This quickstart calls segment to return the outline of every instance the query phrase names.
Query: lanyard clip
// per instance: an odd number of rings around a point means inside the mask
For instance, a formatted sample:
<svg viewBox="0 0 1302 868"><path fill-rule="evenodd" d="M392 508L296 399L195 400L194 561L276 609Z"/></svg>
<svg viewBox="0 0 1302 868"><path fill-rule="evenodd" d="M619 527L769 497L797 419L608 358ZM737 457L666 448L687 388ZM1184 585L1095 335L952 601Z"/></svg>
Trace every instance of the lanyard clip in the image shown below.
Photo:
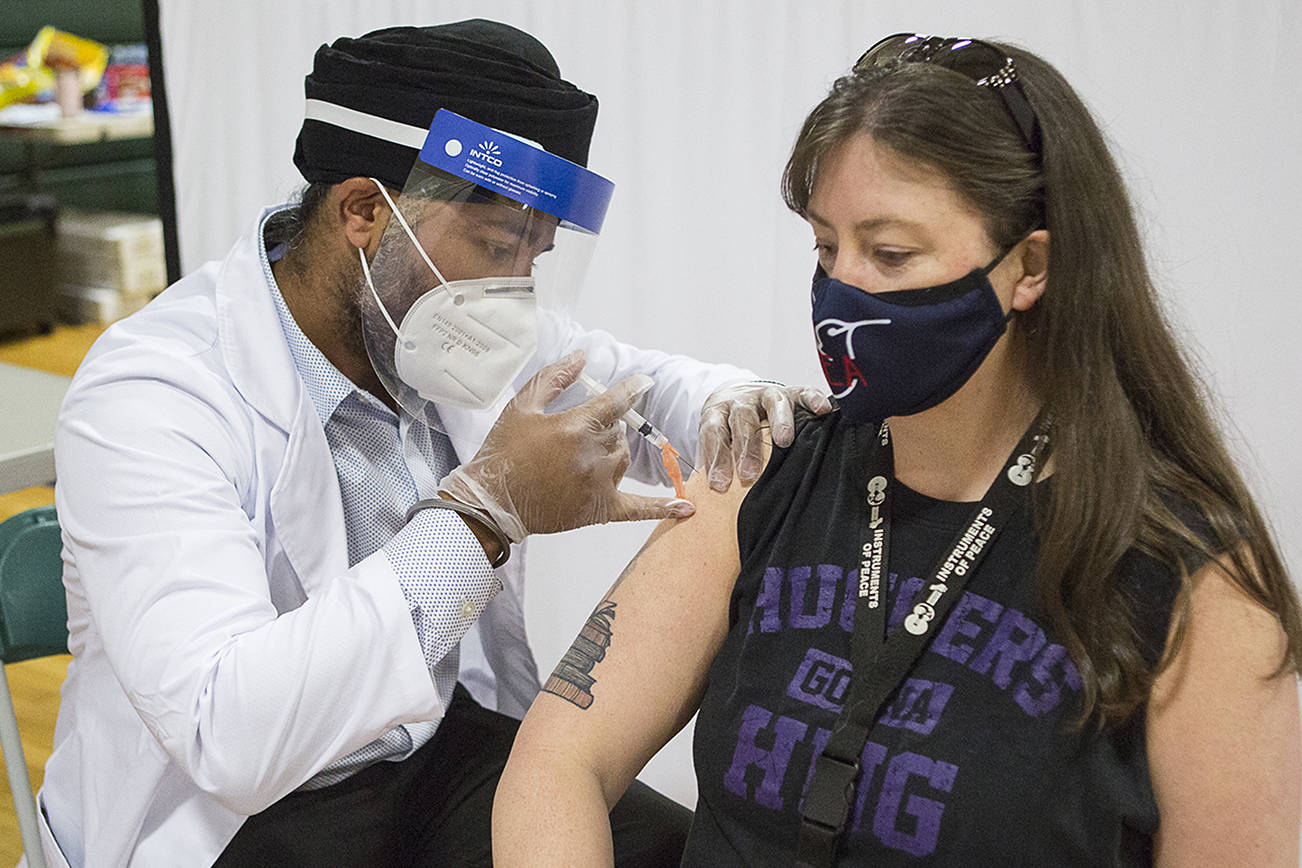
<svg viewBox="0 0 1302 868"><path fill-rule="evenodd" d="M853 798L854 786L860 771L860 763L857 757L853 763L848 763L825 753L821 753L816 757L814 772L802 806L803 821L821 826L838 836L843 831Z"/></svg>

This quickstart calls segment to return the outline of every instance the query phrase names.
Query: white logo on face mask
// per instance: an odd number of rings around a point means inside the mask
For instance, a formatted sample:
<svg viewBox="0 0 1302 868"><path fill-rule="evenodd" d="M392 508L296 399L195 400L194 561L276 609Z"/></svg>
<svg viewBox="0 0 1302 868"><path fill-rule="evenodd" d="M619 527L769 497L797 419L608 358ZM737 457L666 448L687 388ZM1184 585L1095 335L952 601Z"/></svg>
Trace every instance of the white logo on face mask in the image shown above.
<svg viewBox="0 0 1302 868"><path fill-rule="evenodd" d="M858 383L857 369L851 370L855 357L855 352L852 340L854 331L861 326L888 325L892 322L889 318L874 319L851 322L833 318L827 318L815 324L815 334L818 354L824 359L830 358L824 346L824 336L830 339L844 337L845 357L849 362L842 378L833 377L824 362L825 372L829 373L829 383L833 388L844 387L839 391L833 391L833 397L839 399L848 395Z"/></svg>
<svg viewBox="0 0 1302 868"><path fill-rule="evenodd" d="M376 289L363 250L358 250L367 284L395 336L394 363L398 378L427 401L474 409L490 407L521 371L537 346L537 320L533 277L499 277L446 281L422 248L385 189L377 183L400 224L440 284L419 296L406 313L400 326L394 323Z"/></svg>

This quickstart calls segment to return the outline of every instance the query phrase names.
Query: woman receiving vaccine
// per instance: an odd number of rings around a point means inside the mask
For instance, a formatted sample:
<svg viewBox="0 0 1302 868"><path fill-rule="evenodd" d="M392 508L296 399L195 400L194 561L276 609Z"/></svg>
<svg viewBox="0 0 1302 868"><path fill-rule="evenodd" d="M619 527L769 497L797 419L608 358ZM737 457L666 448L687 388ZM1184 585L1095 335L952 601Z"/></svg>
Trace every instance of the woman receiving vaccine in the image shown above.
<svg viewBox="0 0 1302 868"><path fill-rule="evenodd" d="M899 34L875 44L806 119L783 176L785 202L812 226L818 262L811 294L815 343L839 411L798 421L794 444L773 450L757 483L719 495L693 479L694 518L661 526L598 606L526 718L494 803L494 859L498 865L599 864L612 858L607 811L650 757L699 710L693 751L700 795L684 865L1297 865L1302 778L1297 676L1302 657L1300 604L1261 516L1229 456L1210 407L1161 313L1124 185L1096 124L1064 78L1035 54L979 41Z"/></svg>

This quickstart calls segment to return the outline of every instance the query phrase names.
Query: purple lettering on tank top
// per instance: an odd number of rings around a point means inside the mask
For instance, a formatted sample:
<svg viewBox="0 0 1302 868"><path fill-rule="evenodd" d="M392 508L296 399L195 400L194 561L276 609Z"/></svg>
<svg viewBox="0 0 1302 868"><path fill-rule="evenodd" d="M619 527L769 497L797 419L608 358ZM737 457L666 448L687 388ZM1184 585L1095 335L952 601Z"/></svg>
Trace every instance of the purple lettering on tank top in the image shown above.
<svg viewBox="0 0 1302 868"><path fill-rule="evenodd" d="M909 794L905 800L905 789L911 778L922 778L936 791L947 793L951 791L957 772L957 766L934 760L912 752L905 752L895 756L890 763L884 776L882 791L873 820L873 833L884 845L917 857L927 856L934 851L944 808L943 802L917 794Z"/></svg>
<svg viewBox="0 0 1302 868"><path fill-rule="evenodd" d="M952 685L919 678L908 678L901 686L894 700L877 722L887 726L905 729L925 735L930 733L939 721L945 707L954 689Z"/></svg>
<svg viewBox="0 0 1302 868"><path fill-rule="evenodd" d="M986 646L968 665L973 671L984 674L995 664L990 677L999 688L1005 689L1010 685L1013 667L1018 663L1031 661L1045 644L1046 636L1043 630L1032 620L1016 609L1007 608L1000 619L992 637Z"/></svg>
<svg viewBox="0 0 1302 868"><path fill-rule="evenodd" d="M787 696L840 714L850 685L852 668L851 662L811 647L806 654L787 690Z"/></svg>
<svg viewBox="0 0 1302 868"><path fill-rule="evenodd" d="M975 644L966 640L976 640L986 625L978 622L977 617L991 625L997 622L1003 609L1001 604L969 591L964 591L931 646L931 651L961 664L967 662Z"/></svg>
<svg viewBox="0 0 1302 868"><path fill-rule="evenodd" d="M788 774L804 778L795 810L799 813L815 768L814 761L831 738L828 726L816 727L812 720L831 725L825 714L840 715L849 697L853 667L851 661L808 645L785 690L786 697L821 710L815 714L792 710L796 717L783 716L751 702L740 715L734 752L723 782L728 793L775 811L793 810L782 798ZM1014 686L1011 697L1029 717L1039 717L1060 706L1070 691L1081 691L1081 679L1062 645L1049 642L1046 632L1023 612L965 590L928 649L991 681L1002 691ZM957 777L958 766L911 751L895 753L869 740L861 752L861 767L847 824L848 832L870 833L885 846L921 859L935 853L947 797ZM853 633L857 601L857 571L832 564L765 569L747 631L769 634L790 630L806 631L809 638L826 636L832 647L842 649L828 629ZM877 721L882 725L928 737L936 732L957 689L954 684L909 676ZM888 632L897 628L925 587L924 579L888 574L891 605L887 610Z"/></svg>
<svg viewBox="0 0 1302 868"><path fill-rule="evenodd" d="M788 575L791 585L789 625L795 629L818 629L829 623L835 598L836 584L841 577L841 571L830 572L820 569L818 573L817 596L811 613L807 596L809 581L811 577L811 568L807 566L789 568Z"/></svg>
<svg viewBox="0 0 1302 868"><path fill-rule="evenodd" d="M1050 643L1040 652L1032 663L1029 679L1019 683L1014 692L1014 699L1029 716L1036 717L1051 711L1059 705L1062 699L1062 685L1078 692L1082 687L1082 679L1063 646L1056 643ZM1039 686L1038 692L1032 691L1032 682Z"/></svg>
<svg viewBox="0 0 1302 868"><path fill-rule="evenodd" d="M805 723L779 715L765 741L771 741L772 746L766 749L758 744L759 737L773 719L772 712L751 703L743 712L740 730L731 765L724 777L724 786L732 793L743 798L748 797L747 770L753 766L763 773L758 786L753 793L756 803L775 810L782 810L783 804L780 792L794 746L804 738L808 727Z"/></svg>

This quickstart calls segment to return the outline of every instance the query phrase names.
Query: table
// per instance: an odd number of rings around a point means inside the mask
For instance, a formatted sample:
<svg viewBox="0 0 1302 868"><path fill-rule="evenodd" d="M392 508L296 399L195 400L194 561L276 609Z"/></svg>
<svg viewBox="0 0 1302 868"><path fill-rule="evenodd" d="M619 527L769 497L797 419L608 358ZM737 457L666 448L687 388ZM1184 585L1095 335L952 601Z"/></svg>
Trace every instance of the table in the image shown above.
<svg viewBox="0 0 1302 868"><path fill-rule="evenodd" d="M5 403L0 409L0 494L49 483L55 478L53 447L55 424L59 408L71 378L0 362L0 399Z"/></svg>

